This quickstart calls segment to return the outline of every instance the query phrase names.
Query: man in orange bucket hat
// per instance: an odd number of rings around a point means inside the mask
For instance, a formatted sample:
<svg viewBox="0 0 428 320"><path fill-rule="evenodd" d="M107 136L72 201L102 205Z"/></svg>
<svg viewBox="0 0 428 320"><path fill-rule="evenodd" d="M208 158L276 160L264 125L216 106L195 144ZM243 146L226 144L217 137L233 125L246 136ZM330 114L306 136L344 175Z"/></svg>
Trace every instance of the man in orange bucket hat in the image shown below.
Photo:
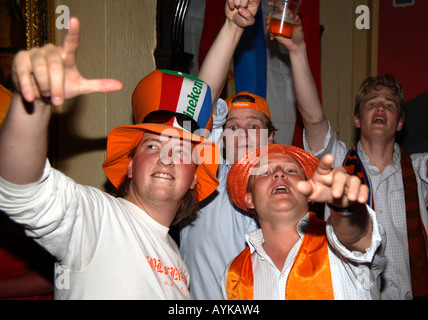
<svg viewBox="0 0 428 320"><path fill-rule="evenodd" d="M113 92L121 89L123 84L113 79L88 80L82 77L76 65L76 54L79 44L80 27L77 18L70 18L70 27L60 48L51 45L18 53L14 61L13 76L16 89L7 118L0 133L0 209L17 222L25 225L28 233L57 259L56 266L55 299L189 299L189 274L175 242L168 234L170 226L179 211L187 213L193 211L195 202L208 196L217 187L215 156L218 152L215 144L205 140L202 134L210 125L210 114L204 111L205 99L211 100L209 87L201 81L184 75L156 71L149 75L137 86L133 102L136 124L115 128L109 135L104 170L114 186L122 189L127 184L123 197L114 197L93 187L80 185L51 166L46 159L48 125L51 114L51 104L59 105L66 99L95 92Z"/></svg>
<svg viewBox="0 0 428 320"><path fill-rule="evenodd" d="M380 275L386 263L381 257L383 249L378 248L385 245L384 232L378 223L374 212L365 203L368 197L368 189L356 176L351 176L342 168L332 169L333 158L330 154L320 160L298 147L273 144L249 153L232 166L227 181L230 197L234 204L256 216L261 228L247 234L248 247L231 262L225 272L223 283L223 297L229 299L290 299L294 300L367 299L380 299ZM313 214L309 212L309 202L327 203L330 207L331 215L327 225Z"/></svg>
<svg viewBox="0 0 428 320"><path fill-rule="evenodd" d="M195 150L191 151L192 158L198 163L196 170L198 182L194 190L199 201L203 200L213 192L218 185L216 175L219 159L219 151L215 144L203 137L208 133L212 127L211 106L211 95L209 86L201 80L186 74L165 70L156 70L140 81L133 92L132 103L135 125L121 126L113 129L109 136L107 144L107 155L103 167L111 183L119 190L128 173L128 166L130 162L130 153L138 144L143 133L147 131L164 135L164 138L170 136L186 140L195 144Z"/></svg>

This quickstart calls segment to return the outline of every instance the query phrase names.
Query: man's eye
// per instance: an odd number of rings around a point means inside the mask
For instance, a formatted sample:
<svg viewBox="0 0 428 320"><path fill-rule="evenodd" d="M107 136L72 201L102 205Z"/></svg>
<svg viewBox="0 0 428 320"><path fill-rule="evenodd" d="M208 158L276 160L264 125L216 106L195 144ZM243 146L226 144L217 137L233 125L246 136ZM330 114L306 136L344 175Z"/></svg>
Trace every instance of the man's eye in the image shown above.
<svg viewBox="0 0 428 320"><path fill-rule="evenodd" d="M258 169L258 174L261 175L265 175L269 174L269 170L267 169L260 169L259 171Z"/></svg>
<svg viewBox="0 0 428 320"><path fill-rule="evenodd" d="M254 124L249 127L251 129L257 129L260 127L258 125Z"/></svg>
<svg viewBox="0 0 428 320"><path fill-rule="evenodd" d="M254 170L254 173L257 175L264 176L269 175L269 169L267 168L258 168Z"/></svg>
<svg viewBox="0 0 428 320"><path fill-rule="evenodd" d="M178 155L179 154L185 156L190 156L191 154L190 150L184 149L185 148L181 148L176 151Z"/></svg>
<svg viewBox="0 0 428 320"><path fill-rule="evenodd" d="M270 171L269 168L260 168L259 174L262 176L266 176L269 175Z"/></svg>
<svg viewBox="0 0 428 320"><path fill-rule="evenodd" d="M192 155L191 149L183 147L182 147L175 149L175 153L181 157L188 159L190 159Z"/></svg>

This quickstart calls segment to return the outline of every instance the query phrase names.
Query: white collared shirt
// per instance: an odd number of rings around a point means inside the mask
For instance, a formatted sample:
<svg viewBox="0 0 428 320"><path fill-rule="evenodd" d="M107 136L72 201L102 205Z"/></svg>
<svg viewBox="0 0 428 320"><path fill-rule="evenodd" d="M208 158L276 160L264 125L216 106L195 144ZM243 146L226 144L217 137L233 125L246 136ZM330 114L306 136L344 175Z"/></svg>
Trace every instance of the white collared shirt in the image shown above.
<svg viewBox="0 0 428 320"><path fill-rule="evenodd" d="M412 299L412 293L406 222L406 214L404 190L401 166L401 152L397 143L394 148L393 163L387 166L381 174L377 167L371 164L369 158L359 143L357 150L371 184L377 218L387 234L387 245L385 251L385 257L388 261L382 280L383 282L381 296L382 300L401 299ZM411 155L413 168L417 179L421 218L426 231L428 224L428 182L427 169L428 153ZM348 152L345 143L336 139L336 134L329 123L329 130L321 150L315 153L310 150L304 134L304 148L319 158L330 152L335 158L334 167L342 166L344 160Z"/></svg>
<svg viewBox="0 0 428 320"><path fill-rule="evenodd" d="M329 244L328 251L335 300L362 300L379 299L380 293L380 275L385 266L385 262L382 258L382 247L385 241L384 232L377 222L373 211L369 208L369 213L373 223L373 232L371 246L363 253L349 251L337 238L329 220L326 227ZM278 269L263 248L264 239L262 228L247 234L247 241L251 251L254 282L254 300L285 300L287 279L301 245L308 226L309 213L298 223L297 230L300 238L289 252L282 270ZM226 289L226 280L230 263L223 277L222 287L223 291L223 298L227 300Z"/></svg>

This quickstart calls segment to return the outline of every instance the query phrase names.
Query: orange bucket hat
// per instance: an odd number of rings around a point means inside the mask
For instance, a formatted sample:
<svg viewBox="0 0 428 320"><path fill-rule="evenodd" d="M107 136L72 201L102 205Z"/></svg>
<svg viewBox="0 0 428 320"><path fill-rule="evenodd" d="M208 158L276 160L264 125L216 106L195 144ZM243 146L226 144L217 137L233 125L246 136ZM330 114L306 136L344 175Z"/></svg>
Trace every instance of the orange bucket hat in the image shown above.
<svg viewBox="0 0 428 320"><path fill-rule="evenodd" d="M229 110L233 109L250 108L258 110L265 114L270 120L271 118L269 107L267 101L263 98L257 95L247 92L241 92L225 100L227 104ZM240 96L247 96L251 97L250 101L234 101L235 99L239 97Z"/></svg>
<svg viewBox="0 0 428 320"><path fill-rule="evenodd" d="M212 128L212 101L210 87L201 80L183 73L165 70L156 70L140 81L133 92L132 103L135 125L127 125L116 127L110 132L107 142L107 153L103 168L109 180L118 189L127 175L127 169L131 159L131 152L138 144L145 131L156 133L188 140L195 142L195 148L193 152L197 152L197 165L196 173L198 180L196 191L200 202L215 191L219 183L216 176L219 160L219 150L216 144L204 138L203 133Z"/></svg>
<svg viewBox="0 0 428 320"><path fill-rule="evenodd" d="M307 179L310 179L316 170L319 162L318 158L302 149L294 146L277 144L272 144L260 148L249 153L243 157L230 168L227 179L227 186L230 198L234 204L242 210L247 211L247 207L244 200L250 175L254 167L259 164L262 158L274 154L285 154L291 156L299 163L306 175Z"/></svg>

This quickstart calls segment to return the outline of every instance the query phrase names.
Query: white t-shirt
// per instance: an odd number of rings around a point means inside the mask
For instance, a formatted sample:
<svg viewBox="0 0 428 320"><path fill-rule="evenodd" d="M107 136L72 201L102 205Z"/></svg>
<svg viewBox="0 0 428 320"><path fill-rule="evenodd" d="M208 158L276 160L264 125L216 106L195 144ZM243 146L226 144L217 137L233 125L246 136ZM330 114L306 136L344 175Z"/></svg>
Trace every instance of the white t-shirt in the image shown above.
<svg viewBox="0 0 428 320"><path fill-rule="evenodd" d="M115 198L95 188L78 184L60 172L52 168L47 160L43 176L39 182L23 186L12 185L0 178L0 209L8 214L12 219L26 227L27 233L52 254L58 261L55 266L55 299L190 299L188 287L189 275L176 244L168 233L169 229L158 223L137 206L122 198Z"/></svg>

